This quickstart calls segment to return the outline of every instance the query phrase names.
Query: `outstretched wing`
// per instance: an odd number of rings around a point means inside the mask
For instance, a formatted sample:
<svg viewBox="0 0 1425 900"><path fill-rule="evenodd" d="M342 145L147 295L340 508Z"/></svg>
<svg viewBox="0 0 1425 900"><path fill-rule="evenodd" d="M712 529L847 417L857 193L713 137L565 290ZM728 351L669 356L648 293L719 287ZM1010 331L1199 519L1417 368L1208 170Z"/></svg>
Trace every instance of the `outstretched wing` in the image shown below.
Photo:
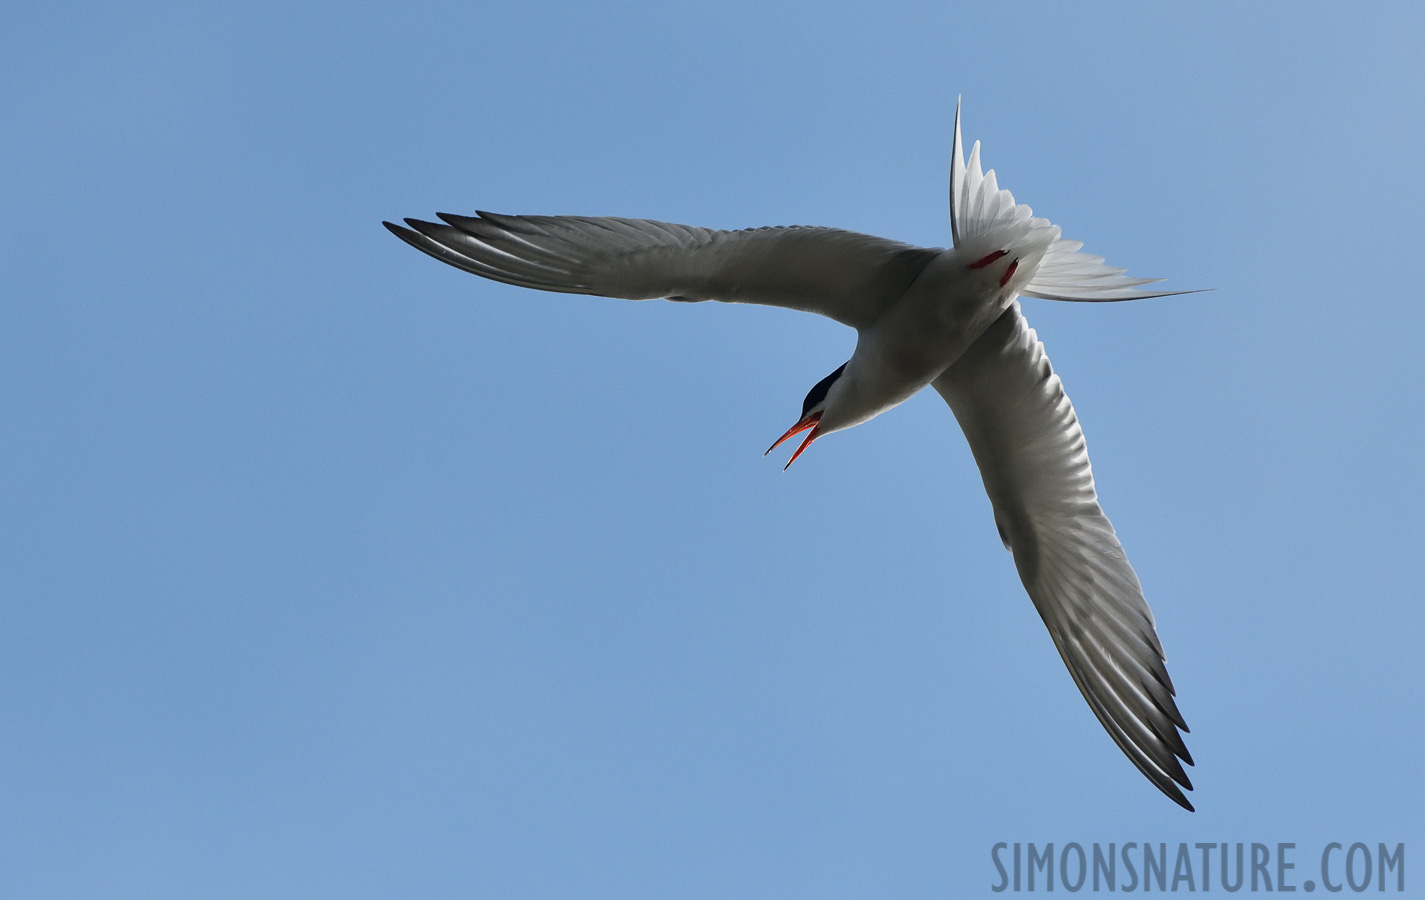
<svg viewBox="0 0 1425 900"><path fill-rule="evenodd" d="M1118 746L1159 789L1188 810L1193 808L1179 787L1192 788L1179 760L1193 764L1178 729L1188 730L1176 704L1153 619L1138 580L1098 502L1082 429L1037 337L1014 302L934 384L953 411L968 440L990 498L1001 538L1012 552L1020 577L1080 691Z"/></svg>
<svg viewBox="0 0 1425 900"><path fill-rule="evenodd" d="M450 265L501 282L544 290L634 299L713 300L776 306L817 313L858 329L867 326L906 289L938 251L844 230L800 226L726 231L639 219L562 216L506 216L480 211L476 217L438 214L445 224L406 219L410 230L387 222L386 227L409 244Z"/></svg>
<svg viewBox="0 0 1425 900"><path fill-rule="evenodd" d="M1033 217L1029 206L1016 203L1010 191L998 187L994 169L982 172L979 141L973 145L968 164L964 160L960 124L960 109L957 101L954 127L950 189L950 205L952 232L956 246L970 238L993 231L1001 231L1012 225L1052 228L1052 238L1037 265L1033 279L1019 293L1041 299L1073 301L1116 301L1141 299L1195 292L1140 290L1142 286L1159 282L1164 279L1128 277L1125 269L1107 266L1103 257L1081 252L1082 242L1062 239L1058 228L1045 219Z"/></svg>

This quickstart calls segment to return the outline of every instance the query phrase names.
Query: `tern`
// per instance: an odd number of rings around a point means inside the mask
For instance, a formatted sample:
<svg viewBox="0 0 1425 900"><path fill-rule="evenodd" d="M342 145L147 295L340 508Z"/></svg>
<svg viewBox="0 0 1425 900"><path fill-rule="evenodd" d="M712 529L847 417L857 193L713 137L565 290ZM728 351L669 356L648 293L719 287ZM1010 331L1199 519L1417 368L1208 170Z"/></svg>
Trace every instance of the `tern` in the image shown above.
<svg viewBox="0 0 1425 900"><path fill-rule="evenodd" d="M1034 330L1026 323L1017 296L1066 301L1125 301L1189 292L1142 289L1162 279L1132 278L1060 236L1060 230L997 185L995 171L982 172L978 141L965 162L957 101L950 185L951 248L926 248L833 228L797 226L724 231L649 220L606 217L438 214L441 224L406 218L407 228L383 222L396 236L442 262L485 278L527 288L637 300L717 301L775 306L819 314L853 328L858 335L853 356L808 391L799 418L767 451L805 432L787 467L820 437L866 422L931 385L947 402L968 441L992 506L995 527L1075 683L1103 727L1133 764L1167 796L1191 812L1190 783L1181 763L1193 764L1180 732L1189 731L1178 707L1151 611L1112 526L1099 505L1081 426Z"/></svg>

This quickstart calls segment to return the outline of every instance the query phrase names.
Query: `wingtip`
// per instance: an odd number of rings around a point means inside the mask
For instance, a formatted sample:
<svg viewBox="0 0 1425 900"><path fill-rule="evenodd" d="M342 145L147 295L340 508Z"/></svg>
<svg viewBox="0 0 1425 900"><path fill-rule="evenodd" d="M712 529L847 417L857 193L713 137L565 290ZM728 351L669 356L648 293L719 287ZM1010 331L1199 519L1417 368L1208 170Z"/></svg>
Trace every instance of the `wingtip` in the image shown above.
<svg viewBox="0 0 1425 900"><path fill-rule="evenodd" d="M410 229L388 221L383 220L382 224L388 231L403 241L414 246L418 246L420 235ZM407 219L408 223L413 220Z"/></svg>
<svg viewBox="0 0 1425 900"><path fill-rule="evenodd" d="M440 212L435 215L443 222L452 227L471 235L479 236L482 223L482 219L478 213L476 217Z"/></svg>
<svg viewBox="0 0 1425 900"><path fill-rule="evenodd" d="M1157 785L1162 793L1177 804L1189 812L1196 812L1195 808L1184 792L1193 790L1192 785L1184 780L1176 784L1171 781Z"/></svg>

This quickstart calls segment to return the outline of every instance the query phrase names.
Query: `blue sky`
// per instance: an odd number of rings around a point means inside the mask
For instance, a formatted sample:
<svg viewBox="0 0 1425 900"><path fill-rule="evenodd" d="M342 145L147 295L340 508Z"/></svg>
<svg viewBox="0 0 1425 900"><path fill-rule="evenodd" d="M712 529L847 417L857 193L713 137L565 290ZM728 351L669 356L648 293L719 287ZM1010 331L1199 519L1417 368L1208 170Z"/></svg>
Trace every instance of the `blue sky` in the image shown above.
<svg viewBox="0 0 1425 900"><path fill-rule="evenodd" d="M19 897L932 897L989 895L993 842L1297 841L1305 864L1326 841L1422 843L1422 516L1419 262L1425 201L1425 13L1406 5L936 4L435 4L11 5L0 22L0 799L0 894ZM946 184L955 97L1002 185L1116 265L1211 293L1127 304L1025 303L1085 426L1102 500L1147 590L1191 732L1197 814L1181 812L1130 767L1078 696L999 544L969 451L940 399L922 395L864 427L821 441L788 472L761 451L797 417L805 390L848 357L854 335L831 322L777 309L616 301L521 291L442 267L390 237L380 219L482 210L650 217L713 227L830 224L931 246L949 243Z"/></svg>

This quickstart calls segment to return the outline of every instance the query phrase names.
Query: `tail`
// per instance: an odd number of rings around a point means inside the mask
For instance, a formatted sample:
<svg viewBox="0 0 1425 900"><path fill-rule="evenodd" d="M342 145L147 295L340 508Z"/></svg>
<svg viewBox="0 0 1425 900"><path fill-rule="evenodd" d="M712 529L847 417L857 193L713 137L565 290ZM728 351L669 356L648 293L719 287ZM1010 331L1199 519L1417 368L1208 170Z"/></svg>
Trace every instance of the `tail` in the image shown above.
<svg viewBox="0 0 1425 900"><path fill-rule="evenodd" d="M1103 258L1081 252L1082 242L1062 239L1058 228L1045 219L1034 217L1029 206L1015 203L1011 193L998 187L994 170L981 172L979 141L973 145L967 168L963 155L960 121L960 103L958 98L954 126L952 169L950 183L950 209L953 240L957 246L968 240L1003 230L1007 235L1026 236L1032 233L1047 245L1031 280L1019 293L1034 298L1070 301L1117 301L1142 299L1188 293L1193 291L1145 291L1137 288L1164 280L1126 277L1124 269L1107 266Z"/></svg>

